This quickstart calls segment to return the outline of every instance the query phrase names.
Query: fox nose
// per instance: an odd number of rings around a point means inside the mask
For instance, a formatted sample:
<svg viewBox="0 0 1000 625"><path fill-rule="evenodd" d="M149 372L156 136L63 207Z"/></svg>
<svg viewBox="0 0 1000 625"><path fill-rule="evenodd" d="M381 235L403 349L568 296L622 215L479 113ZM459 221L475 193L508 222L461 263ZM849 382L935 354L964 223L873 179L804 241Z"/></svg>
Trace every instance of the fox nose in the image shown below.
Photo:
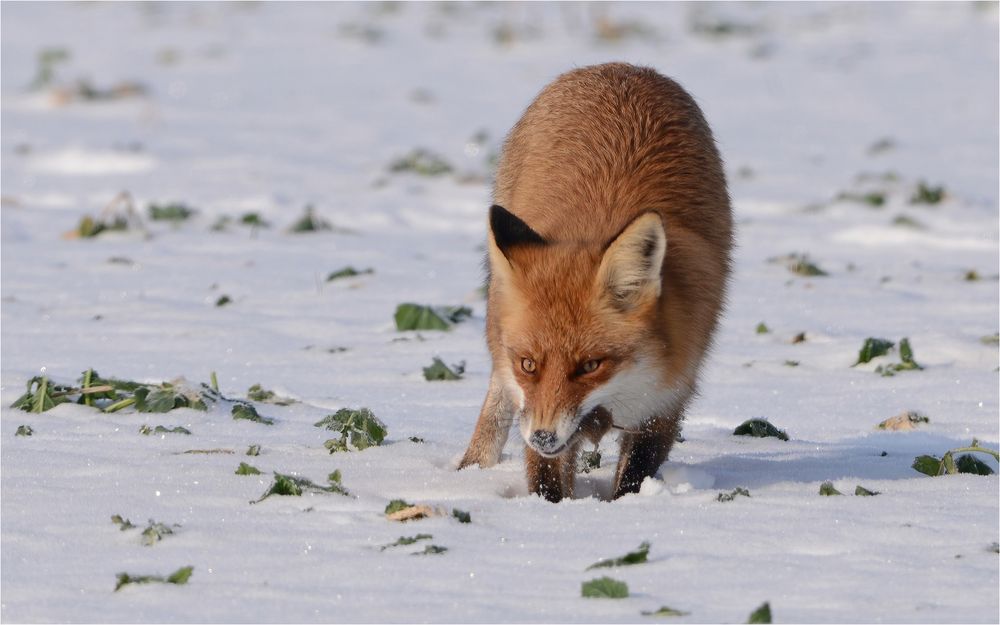
<svg viewBox="0 0 1000 625"><path fill-rule="evenodd" d="M538 450L546 451L554 448L557 442L557 438L555 432L546 430L535 430L530 437L530 444Z"/></svg>

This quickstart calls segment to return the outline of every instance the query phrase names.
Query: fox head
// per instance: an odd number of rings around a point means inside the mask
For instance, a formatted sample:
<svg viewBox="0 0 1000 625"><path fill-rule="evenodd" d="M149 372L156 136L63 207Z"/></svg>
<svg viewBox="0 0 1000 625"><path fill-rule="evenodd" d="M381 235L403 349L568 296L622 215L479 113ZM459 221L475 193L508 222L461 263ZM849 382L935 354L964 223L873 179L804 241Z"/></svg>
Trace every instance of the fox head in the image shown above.
<svg viewBox="0 0 1000 625"><path fill-rule="evenodd" d="M671 396L659 359L662 351L660 299L662 284L661 272L668 242L660 214L651 211L638 216L609 242L552 242L545 239L515 215L498 205L490 209L489 261L491 306L499 329L495 336L494 361L508 397L518 412L521 433L526 443L543 456L554 457L573 447L585 432L601 426L600 436L612 424L635 427L645 418L661 414Z"/></svg>

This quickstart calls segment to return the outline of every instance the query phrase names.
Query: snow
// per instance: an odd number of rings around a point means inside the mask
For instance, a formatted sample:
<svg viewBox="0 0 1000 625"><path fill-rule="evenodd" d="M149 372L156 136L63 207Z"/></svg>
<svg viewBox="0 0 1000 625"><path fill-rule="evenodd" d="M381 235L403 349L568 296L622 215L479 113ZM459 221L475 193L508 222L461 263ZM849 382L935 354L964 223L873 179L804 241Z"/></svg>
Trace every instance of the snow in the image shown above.
<svg viewBox="0 0 1000 625"><path fill-rule="evenodd" d="M926 477L909 468L914 457L966 445L975 437L994 450L1000 440L996 346L979 342L998 329L998 20L996 3L687 4L50 4L2 3L2 282L0 616L4 622L633 622L664 604L691 613L675 622L740 622L767 600L777 622L997 622L999 607L997 476ZM680 444L639 494L608 502L616 447L604 440L602 468L578 479L578 498L554 505L527 494L517 439L496 468L452 470L471 433L490 376L479 287L490 171L486 159L537 91L563 70L610 59L648 64L680 81L704 108L726 162L739 229L730 303ZM70 384L88 366L110 376L157 382L180 376L200 383L216 370L223 393L241 397L254 382L300 401L288 407L259 406L275 426L232 420L226 407L148 415L63 404L39 416L8 408L34 374ZM109 232L89 241L62 238L86 213L94 216L123 189L144 209L148 202L184 201L201 212L182 226L147 221L150 234ZM55 68L57 84L140 82L150 89L147 97L57 106L46 92L27 92L43 47L64 47L72 57ZM390 428L387 444L360 452L328 454L314 422L341 407L370 407ZM588 564L632 550L644 540L652 542L649 563L606 571L630 587L628 600L581 599ZM472 306L475 316L448 332L396 333L392 311L406 302ZM923 370L882 377L871 371L898 356L851 368L868 336L910 339ZM272 497L254 506L277 470L321 482L336 468L351 493ZM398 525L383 518L384 505L393 498L470 511L470 525L445 516ZM417 147L441 154L458 172L438 179L388 172L389 164ZM165 575L187 564L195 567L189 584L114 587L117 572ZM762 416L789 432L790 442L731 436L735 425ZM353 234L285 232L306 206ZM463 381L429 383L420 372L435 357L468 364ZM769 258L804 252L831 275L802 279ZM878 432L875 424L908 409L928 414L931 422L911 432ZM217 217L257 210L273 228L210 230ZM690 24L720 16L752 31L714 38L695 33ZM945 185L949 196L934 208L907 203L918 181ZM610 42L594 36L602 16L614 25L643 24L648 33ZM378 546L424 532L447 553L413 557L425 544L379 551ZM138 535L148 518L181 527L151 548ZM882 208L834 199L840 192L888 191ZM349 264L376 273L326 284L325 274ZM188 427L193 435L140 436L141 424ZM261 468L262 476L233 475L240 460ZM752 493L721 504L715 497L738 486ZM855 182L856 175L888 172L899 180ZM820 497L819 483L830 480L846 496ZM891 224L901 213L920 221L923 231ZM112 514L130 518L140 529L119 532ZM894 146L872 155L867 148L888 136ZM34 436L14 437L19 424L31 424ZM259 458L242 455L252 442L262 446ZM217 447L235 454L182 454ZM855 498L857 484L882 494Z"/></svg>

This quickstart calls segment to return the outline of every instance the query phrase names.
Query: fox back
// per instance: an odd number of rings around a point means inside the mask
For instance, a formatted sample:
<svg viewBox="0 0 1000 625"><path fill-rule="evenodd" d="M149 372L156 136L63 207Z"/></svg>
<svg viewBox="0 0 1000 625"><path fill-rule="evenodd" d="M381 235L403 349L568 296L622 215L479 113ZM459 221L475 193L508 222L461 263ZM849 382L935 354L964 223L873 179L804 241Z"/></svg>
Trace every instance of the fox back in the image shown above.
<svg viewBox="0 0 1000 625"><path fill-rule="evenodd" d="M698 370L709 347L724 301L732 243L732 216L722 164L710 130L697 104L678 84L650 69L614 63L573 70L559 77L539 94L508 135L499 164L490 217L487 340L493 360L491 387L463 465L496 463L510 423L516 419L526 443L529 488L555 501L571 493L576 451L583 439L597 440L613 426L624 431L615 489L615 496L634 491L665 459L696 384Z"/></svg>

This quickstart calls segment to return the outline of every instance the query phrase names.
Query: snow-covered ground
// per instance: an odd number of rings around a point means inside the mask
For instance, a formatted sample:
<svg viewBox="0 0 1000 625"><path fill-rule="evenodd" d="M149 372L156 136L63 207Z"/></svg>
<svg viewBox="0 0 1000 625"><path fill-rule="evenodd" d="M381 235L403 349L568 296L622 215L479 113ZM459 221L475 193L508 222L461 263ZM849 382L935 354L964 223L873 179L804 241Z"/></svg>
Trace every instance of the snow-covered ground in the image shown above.
<svg viewBox="0 0 1000 625"><path fill-rule="evenodd" d="M560 5L522 4L2 4L2 534L2 618L4 622L349 622L354 621L741 622L765 600L783 622L996 622L998 618L998 476L927 477L909 468L914 457L966 445L975 437L994 450L1000 440L997 345L980 340L998 331L998 12L996 3ZM611 438L602 443L603 467L581 478L579 498L554 505L527 494L517 439L494 469L452 470L475 422L489 374L479 293L491 156L534 93L563 70L608 59L648 64L680 81L701 103L726 161L739 226L730 306L679 445L643 494L606 502L616 451ZM70 384L89 366L106 375L157 383L180 376L203 383L216 371L223 394L240 398L254 382L300 401L287 407L258 404L273 426L231 419L228 409L106 413L71 403L34 415L9 408L35 374ZM148 202L184 201L200 213L177 227L145 219L146 231L64 239L86 213L95 216L121 191L129 191L144 214ZM342 407L370 407L390 429L382 447L330 455L314 422ZM448 332L396 333L394 307L409 302L471 306L475 316ZM648 563L603 571L630 586L625 600L581 598L580 583L602 575L586 566L633 549L646 539L652 544ZM864 338L910 339L922 369L882 378L873 368L900 359L896 353L852 369ZM253 506L278 470L322 482L337 468L349 493L273 497ZM471 524L445 516L402 524L384 519L383 508L394 498L471 512ZM418 147L440 154L456 171L435 178L390 171L390 164ZM55 93L84 77L101 90L129 80L146 86L146 95L93 102ZM128 586L114 593L116 573L167 575L186 564L195 568L187 585ZM790 442L732 436L733 427L755 416L787 429ZM468 365L462 381L427 383L420 370L436 356ZM308 203L324 218L352 232L287 233ZM800 278L769 258L804 252L830 275ZM878 422L911 409L931 418L913 432L876 431ZM381 544L425 532L447 553L412 558L424 543L380 551ZM42 49L65 49L45 87L30 91ZM138 534L149 519L181 526L154 546L142 546ZM919 181L947 189L937 205L909 204ZM252 210L273 227L211 226ZM186 426L192 435L141 436L142 425ZM375 273L327 283L326 274L349 264ZM884 192L881 207L836 197ZM668 618L641 615L665 604L689 614ZM752 494L723 504L715 497L738 486ZM847 496L819 497L819 483L829 480ZM240 460L264 470L261 476L234 475ZM139 529L119 532L113 514L131 519ZM856 484L882 494L854 497Z"/></svg>

